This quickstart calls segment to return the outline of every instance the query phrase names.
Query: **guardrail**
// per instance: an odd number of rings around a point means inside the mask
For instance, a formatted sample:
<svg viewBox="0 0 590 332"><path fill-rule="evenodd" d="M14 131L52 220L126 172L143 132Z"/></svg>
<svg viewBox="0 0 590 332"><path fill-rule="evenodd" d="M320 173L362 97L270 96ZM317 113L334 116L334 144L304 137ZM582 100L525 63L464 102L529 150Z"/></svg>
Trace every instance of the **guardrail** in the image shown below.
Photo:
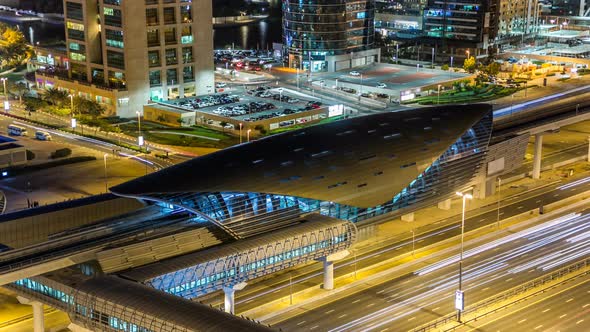
<svg viewBox="0 0 590 332"><path fill-rule="evenodd" d="M590 257L572 264L546 275L541 276L528 282L505 291L497 295L476 303L462 312L463 317L473 314L482 309L495 303L507 300L518 295L563 278L574 272L590 267ZM442 317L430 323L411 330L413 332L426 332L456 321L457 314L453 313ZM466 323L477 319L481 317L503 309L508 306L513 305L547 290L541 289L538 291L530 294L525 297L513 300L509 303L467 320L465 320L456 326L447 328L445 331L450 331L462 326ZM590 270L565 279L558 283L558 285L566 282L581 275L590 274Z"/></svg>

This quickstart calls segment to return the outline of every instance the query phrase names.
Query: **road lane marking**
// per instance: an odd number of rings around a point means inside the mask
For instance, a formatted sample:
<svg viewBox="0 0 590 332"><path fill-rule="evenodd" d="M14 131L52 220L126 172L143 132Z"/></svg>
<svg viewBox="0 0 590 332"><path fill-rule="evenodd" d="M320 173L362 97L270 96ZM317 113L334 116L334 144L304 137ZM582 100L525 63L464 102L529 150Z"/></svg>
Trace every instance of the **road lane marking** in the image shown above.
<svg viewBox="0 0 590 332"><path fill-rule="evenodd" d="M486 218L483 218L478 221L478 222L482 222L486 220Z"/></svg>
<svg viewBox="0 0 590 332"><path fill-rule="evenodd" d="M299 326L305 323L307 321L302 321L298 323L297 322L297 326Z"/></svg>
<svg viewBox="0 0 590 332"><path fill-rule="evenodd" d="M384 328L386 329L383 329L379 332L384 332L389 330L389 328Z"/></svg>
<svg viewBox="0 0 590 332"><path fill-rule="evenodd" d="M508 282L512 280L513 280L513 278L509 278L509 279L504 280L507 282Z"/></svg>
<svg viewBox="0 0 590 332"><path fill-rule="evenodd" d="M414 320L416 317L415 316L410 318L409 317L408 321Z"/></svg>
<svg viewBox="0 0 590 332"><path fill-rule="evenodd" d="M537 200L536 203L540 203L541 201L542 200Z"/></svg>
<svg viewBox="0 0 590 332"><path fill-rule="evenodd" d="M525 319L527 318L523 319L517 322L519 324L524 322L528 319Z"/></svg>
<svg viewBox="0 0 590 332"><path fill-rule="evenodd" d="M522 206L518 206L517 209L522 209L524 207Z"/></svg>
<svg viewBox="0 0 590 332"><path fill-rule="evenodd" d="M273 294L276 293L280 292L281 290L282 289L278 289L272 292Z"/></svg>
<svg viewBox="0 0 590 332"><path fill-rule="evenodd" d="M559 319L561 319L566 316L568 315L566 314L562 314L564 315L559 316Z"/></svg>
<svg viewBox="0 0 590 332"><path fill-rule="evenodd" d="M335 311L335 309L331 309L333 310L330 310L326 312L325 313L325 314L329 314Z"/></svg>
<svg viewBox="0 0 590 332"><path fill-rule="evenodd" d="M371 303L365 307L370 307L376 304L374 303Z"/></svg>
<svg viewBox="0 0 590 332"><path fill-rule="evenodd" d="M437 308L433 308L432 311L435 311L439 309L441 307L435 307Z"/></svg>
<svg viewBox="0 0 590 332"><path fill-rule="evenodd" d="M360 302L361 300L362 299L358 299L352 302L353 304L356 303Z"/></svg>
<svg viewBox="0 0 590 332"><path fill-rule="evenodd" d="M552 309L548 308L542 311L542 313L543 313L547 312L551 310Z"/></svg>
<svg viewBox="0 0 590 332"><path fill-rule="evenodd" d="M535 330L539 329L543 327L543 325L540 325L534 328Z"/></svg>
<svg viewBox="0 0 590 332"><path fill-rule="evenodd" d="M586 307L590 306L590 302L589 304L585 304L582 308L586 308Z"/></svg>
<svg viewBox="0 0 590 332"><path fill-rule="evenodd" d="M338 319L342 318L348 315L346 314L342 314L344 315L338 316Z"/></svg>
<svg viewBox="0 0 590 332"><path fill-rule="evenodd" d="M482 291L485 291L491 288L489 287L485 287L487 288L482 289Z"/></svg>
<svg viewBox="0 0 590 332"><path fill-rule="evenodd" d="M315 329L319 327L319 325L316 325L310 328L310 330L311 330Z"/></svg>
<svg viewBox="0 0 590 332"><path fill-rule="evenodd" d="M568 303L574 300L574 298L571 298L567 300L564 302Z"/></svg>
<svg viewBox="0 0 590 332"><path fill-rule="evenodd" d="M585 320L583 319L578 321L577 320L576 324L579 324L583 322Z"/></svg>

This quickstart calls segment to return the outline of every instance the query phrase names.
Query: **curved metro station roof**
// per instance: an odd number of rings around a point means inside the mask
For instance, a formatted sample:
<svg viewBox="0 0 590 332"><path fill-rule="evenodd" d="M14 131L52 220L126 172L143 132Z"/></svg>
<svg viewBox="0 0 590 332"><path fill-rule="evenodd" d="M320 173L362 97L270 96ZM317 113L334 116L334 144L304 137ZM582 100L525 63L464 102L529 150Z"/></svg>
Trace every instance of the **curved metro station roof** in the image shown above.
<svg viewBox="0 0 590 332"><path fill-rule="evenodd" d="M446 151L451 145L491 110L491 106L486 104L451 105L414 109L405 111L382 113L343 120L275 135L226 149L185 162L111 188L112 193L124 196L148 199L170 194L220 192L251 192L295 196L334 202L364 208L376 206L393 197L407 186Z"/></svg>

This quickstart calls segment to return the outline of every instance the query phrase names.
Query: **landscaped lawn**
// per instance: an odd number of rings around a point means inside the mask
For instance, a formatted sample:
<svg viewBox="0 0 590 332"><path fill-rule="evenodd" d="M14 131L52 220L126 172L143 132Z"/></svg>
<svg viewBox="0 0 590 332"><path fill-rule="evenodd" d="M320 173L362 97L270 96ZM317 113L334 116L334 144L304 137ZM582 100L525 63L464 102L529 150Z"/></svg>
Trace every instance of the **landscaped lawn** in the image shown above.
<svg viewBox="0 0 590 332"><path fill-rule="evenodd" d="M497 85L488 85L481 88L477 88L469 90L459 91L453 90L440 93L440 99L436 93L429 96L419 97L407 102L408 103L417 103L423 105L431 105L439 103L441 104L458 103L463 103L485 101L507 96L524 88L510 88ZM527 88L533 87L532 85Z"/></svg>

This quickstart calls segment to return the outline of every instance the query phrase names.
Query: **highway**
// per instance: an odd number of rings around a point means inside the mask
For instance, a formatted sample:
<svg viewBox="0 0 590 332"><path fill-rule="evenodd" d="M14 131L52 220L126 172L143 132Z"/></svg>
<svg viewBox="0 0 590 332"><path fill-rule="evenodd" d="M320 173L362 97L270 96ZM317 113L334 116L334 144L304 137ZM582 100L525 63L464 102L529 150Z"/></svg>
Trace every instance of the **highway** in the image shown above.
<svg viewBox="0 0 590 332"><path fill-rule="evenodd" d="M321 264L311 264L298 268L291 272L285 271L271 279L251 283L248 287L236 293L236 312L240 313L281 297L289 296L291 289L295 292L322 283ZM571 196L590 190L590 177L580 177L561 182L557 182L510 197L503 197L499 213L501 219L507 218ZM335 277L342 275L353 273L355 269L359 269L379 263L388 258L406 253L411 252L412 244L411 236L406 234L394 238L384 243L376 243L364 251L357 251L355 256L351 255L346 259L335 263ZM460 214L447 219L437 221L432 224L422 228L416 228L416 234L415 245L416 249L427 246L460 234ZM488 206L467 212L466 231L497 223L498 217L498 211L496 203ZM199 300L205 303L221 306L223 297L216 292Z"/></svg>
<svg viewBox="0 0 590 332"><path fill-rule="evenodd" d="M469 323L464 327L455 331L477 331L481 332L514 331L590 331L590 276L586 275L537 297L528 300L522 303Z"/></svg>
<svg viewBox="0 0 590 332"><path fill-rule="evenodd" d="M378 286L370 288L309 311L280 323L275 326L287 331L315 330L322 331L406 331L454 311L454 294L458 286L458 262L459 258L458 254L450 258L441 260L432 260L425 266L401 277L390 279ZM463 280L463 289L465 293L465 306L469 305L566 265L590 256L590 211L586 210L581 213L563 216L525 230L510 234L489 243L466 249L464 257Z"/></svg>

